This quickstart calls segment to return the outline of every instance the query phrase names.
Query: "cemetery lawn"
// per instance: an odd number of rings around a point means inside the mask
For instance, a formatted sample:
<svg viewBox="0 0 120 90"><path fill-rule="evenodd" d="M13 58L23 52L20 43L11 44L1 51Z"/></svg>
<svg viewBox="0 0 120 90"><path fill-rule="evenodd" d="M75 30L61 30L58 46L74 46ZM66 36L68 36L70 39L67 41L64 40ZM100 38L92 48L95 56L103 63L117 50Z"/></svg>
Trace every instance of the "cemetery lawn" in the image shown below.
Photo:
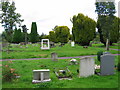
<svg viewBox="0 0 120 90"><path fill-rule="evenodd" d="M41 60L20 60L12 61L12 63L11 63L8 61L4 61L3 60L2 65L5 65L10 64L11 67L15 69L20 76L20 78L16 79L11 82L4 82L3 80L2 87L3 88L117 88L118 86L118 72L116 69L114 75L106 76L101 76L95 75L85 78L79 78L76 70L79 69L79 64L75 65L69 65L70 61L70 59L60 59L57 61L53 61L49 59L43 59L45 60L39 59ZM32 84L33 74L32 70L36 70L37 69L50 69L50 79L52 80L51 82L35 84ZM54 71L54 68L58 68L63 69L67 66L68 68L71 72L73 76L72 80L58 80L58 79L53 71ZM115 64L117 65L118 60L118 56L115 56ZM95 56L95 63L98 64L100 63L98 61ZM77 58L78 63L80 59Z"/></svg>
<svg viewBox="0 0 120 90"><path fill-rule="evenodd" d="M2 59L19 59L34 58L49 58L51 57L51 53L54 52L56 52L58 55L58 57L70 57L79 56L92 55L96 55L98 51L105 51L105 46L104 48L102 44L93 44L93 46L92 47L84 48L82 47L84 46L81 46L75 45L75 47L71 47L71 45L69 44L67 44L62 47L57 46L57 47L52 48L49 50L41 50L40 48L40 44L32 44L26 45L27 47L26 49L25 46L11 44L11 49L10 47L9 55L6 50L7 50L7 48L3 48L2 57ZM117 54L118 52L119 51L112 50L108 51L113 54ZM114 49L114 47L116 48L119 46L112 46Z"/></svg>

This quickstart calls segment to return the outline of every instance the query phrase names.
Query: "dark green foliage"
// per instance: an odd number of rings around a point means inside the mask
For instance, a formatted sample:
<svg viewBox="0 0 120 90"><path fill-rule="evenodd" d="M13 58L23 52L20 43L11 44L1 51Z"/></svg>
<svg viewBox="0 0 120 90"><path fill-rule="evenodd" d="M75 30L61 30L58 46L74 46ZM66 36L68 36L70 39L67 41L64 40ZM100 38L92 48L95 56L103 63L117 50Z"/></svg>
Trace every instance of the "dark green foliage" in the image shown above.
<svg viewBox="0 0 120 90"><path fill-rule="evenodd" d="M100 58L102 54L103 56L103 51L98 51L97 53L97 57L98 61L102 60Z"/></svg>
<svg viewBox="0 0 120 90"><path fill-rule="evenodd" d="M114 14L116 13L115 6L114 2L98 2L94 5L96 5L96 9L95 12L97 12L98 16L97 25L98 31L100 34L100 41L106 45L106 40L109 39L109 44L112 45L112 43L116 43L118 41L119 35L119 31L118 26L120 25L119 21L120 22L119 18L115 17Z"/></svg>
<svg viewBox="0 0 120 90"><path fill-rule="evenodd" d="M55 42L56 42L56 38L55 31L50 31L49 33L49 37L50 41Z"/></svg>
<svg viewBox="0 0 120 90"><path fill-rule="evenodd" d="M10 3L9 1L6 1L2 2L2 12L0 17L1 21L0 22L2 25L2 27L3 25L6 32L6 39L8 42L12 42L13 28L14 27L16 27L18 23L19 27L21 23L22 22L25 20L20 19L21 15L20 14L15 12L16 9L15 4L14 2Z"/></svg>
<svg viewBox="0 0 120 90"><path fill-rule="evenodd" d="M96 11L98 15L110 15L108 16L114 15L116 11L115 8L114 2L97 2L95 3L96 7L95 13Z"/></svg>
<svg viewBox="0 0 120 90"><path fill-rule="evenodd" d="M31 29L30 38L30 42L35 43L39 41L39 36L37 32L37 27L36 22L32 22Z"/></svg>
<svg viewBox="0 0 120 90"><path fill-rule="evenodd" d="M70 29L66 26L55 26L54 30L53 28L54 31L50 31L49 33L49 37L51 41L56 42L67 43L69 41L70 33Z"/></svg>
<svg viewBox="0 0 120 90"><path fill-rule="evenodd" d="M111 16L99 16L97 23L98 33L99 31L100 37L100 41L105 44L103 45L106 45L106 40L108 37L110 41L110 45L112 45L112 43L114 43L118 42L119 34L119 32L120 30L118 26L120 25L119 21L120 23L120 19L117 17L113 16L109 17Z"/></svg>
<svg viewBox="0 0 120 90"><path fill-rule="evenodd" d="M69 40L70 33L70 29L66 26L58 26L57 28L56 26L55 33L57 41L63 43L67 43Z"/></svg>
<svg viewBox="0 0 120 90"><path fill-rule="evenodd" d="M19 30L15 29L13 37L13 41L11 42L15 43L19 43L23 41L23 32L22 34L21 29L17 29Z"/></svg>
<svg viewBox="0 0 120 90"><path fill-rule="evenodd" d="M74 38L75 43L82 45L89 45L90 41L91 41L95 38L95 34L96 22L92 19L87 16L85 16L82 14L78 14L77 16L75 15L73 16L72 21L73 25L72 30L73 40Z"/></svg>

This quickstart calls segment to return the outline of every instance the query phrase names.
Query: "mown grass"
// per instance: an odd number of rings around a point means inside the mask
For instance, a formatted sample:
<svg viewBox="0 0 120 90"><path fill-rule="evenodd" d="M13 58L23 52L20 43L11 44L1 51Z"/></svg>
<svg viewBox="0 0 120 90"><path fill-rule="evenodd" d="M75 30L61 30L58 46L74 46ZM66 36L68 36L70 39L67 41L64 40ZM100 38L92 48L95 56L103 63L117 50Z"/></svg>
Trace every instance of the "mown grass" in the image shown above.
<svg viewBox="0 0 120 90"><path fill-rule="evenodd" d="M29 61L29 60L22 61L18 60L12 62L11 67L16 69L18 73L21 77L20 78L15 80L11 82L3 82L2 85L3 88L117 88L118 86L118 73L116 70L114 75L106 76L101 76L95 75L85 78L79 78L78 76L77 69L79 69L79 64L75 65L69 65L70 62L68 61L71 59L60 59L57 61L53 61L49 59L42 60L43 59L39 60L33 60ZM37 69L50 69L50 77L52 81L51 82L35 84L32 84L33 74L32 70L36 70ZM54 68L64 69L67 66L72 73L73 76L72 80L58 80L58 79L54 73L53 74ZM95 63L98 64L100 64L99 63L96 57L94 57L95 59ZM118 61L118 56L116 56L115 59L116 65ZM5 65L9 62L4 60L2 64ZM78 63L81 60L77 58Z"/></svg>
<svg viewBox="0 0 120 90"><path fill-rule="evenodd" d="M2 58L5 59L16 59L31 58L48 58L49 56L49 59L52 52L56 52L58 55L58 57L68 57L79 56L92 55L96 55L98 51L105 51L105 47L95 47L95 45L92 46L94 47L83 48L83 46L81 46L75 45L75 47L71 47L70 44L66 44L66 45L62 47L57 47L59 46L49 49L51 50L42 50L40 49L40 45L38 44L34 45L36 44L31 45L27 45L27 47L26 49L24 45L22 48L20 48L21 46L10 45L13 47L9 49L11 50L9 54L5 51L2 52ZM119 51L112 50L108 51L111 52L113 54L117 54L118 52ZM99 46L99 44L95 44L98 46ZM4 51L6 48L3 48Z"/></svg>

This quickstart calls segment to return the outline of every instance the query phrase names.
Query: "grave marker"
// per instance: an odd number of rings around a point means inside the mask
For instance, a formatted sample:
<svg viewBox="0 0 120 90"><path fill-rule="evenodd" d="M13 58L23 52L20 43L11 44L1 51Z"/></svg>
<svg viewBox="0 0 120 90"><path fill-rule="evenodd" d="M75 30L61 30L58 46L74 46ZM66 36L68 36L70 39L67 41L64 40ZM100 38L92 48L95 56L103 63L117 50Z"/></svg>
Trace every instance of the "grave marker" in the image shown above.
<svg viewBox="0 0 120 90"><path fill-rule="evenodd" d="M42 39L41 46L41 47L42 50L46 50L50 49L49 40L50 39Z"/></svg>
<svg viewBox="0 0 120 90"><path fill-rule="evenodd" d="M51 53L51 57L52 61L58 61L58 58L57 53Z"/></svg>
<svg viewBox="0 0 120 90"><path fill-rule="evenodd" d="M79 76L80 77L87 77L93 75L94 75L94 65L95 67L94 62L94 58L88 57L83 57L85 58L81 58L80 63Z"/></svg>
<svg viewBox="0 0 120 90"><path fill-rule="evenodd" d="M74 47L75 42L71 42L71 47Z"/></svg>
<svg viewBox="0 0 120 90"><path fill-rule="evenodd" d="M32 83L36 83L45 82L51 81L49 74L50 70L48 69L43 69L39 70L33 70L33 79Z"/></svg>
<svg viewBox="0 0 120 90"><path fill-rule="evenodd" d="M110 54L104 54L106 55L102 55L101 58L100 71L100 75L110 75L114 74L114 56Z"/></svg>

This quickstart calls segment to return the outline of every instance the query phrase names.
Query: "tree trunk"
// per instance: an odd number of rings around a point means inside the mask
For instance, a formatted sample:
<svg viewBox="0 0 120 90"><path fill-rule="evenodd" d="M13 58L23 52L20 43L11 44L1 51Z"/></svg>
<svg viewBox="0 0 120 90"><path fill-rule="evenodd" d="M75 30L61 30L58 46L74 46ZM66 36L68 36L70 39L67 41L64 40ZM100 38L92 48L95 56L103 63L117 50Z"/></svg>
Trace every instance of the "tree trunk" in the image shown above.
<svg viewBox="0 0 120 90"><path fill-rule="evenodd" d="M109 39L107 39L106 42L106 50L109 51Z"/></svg>

